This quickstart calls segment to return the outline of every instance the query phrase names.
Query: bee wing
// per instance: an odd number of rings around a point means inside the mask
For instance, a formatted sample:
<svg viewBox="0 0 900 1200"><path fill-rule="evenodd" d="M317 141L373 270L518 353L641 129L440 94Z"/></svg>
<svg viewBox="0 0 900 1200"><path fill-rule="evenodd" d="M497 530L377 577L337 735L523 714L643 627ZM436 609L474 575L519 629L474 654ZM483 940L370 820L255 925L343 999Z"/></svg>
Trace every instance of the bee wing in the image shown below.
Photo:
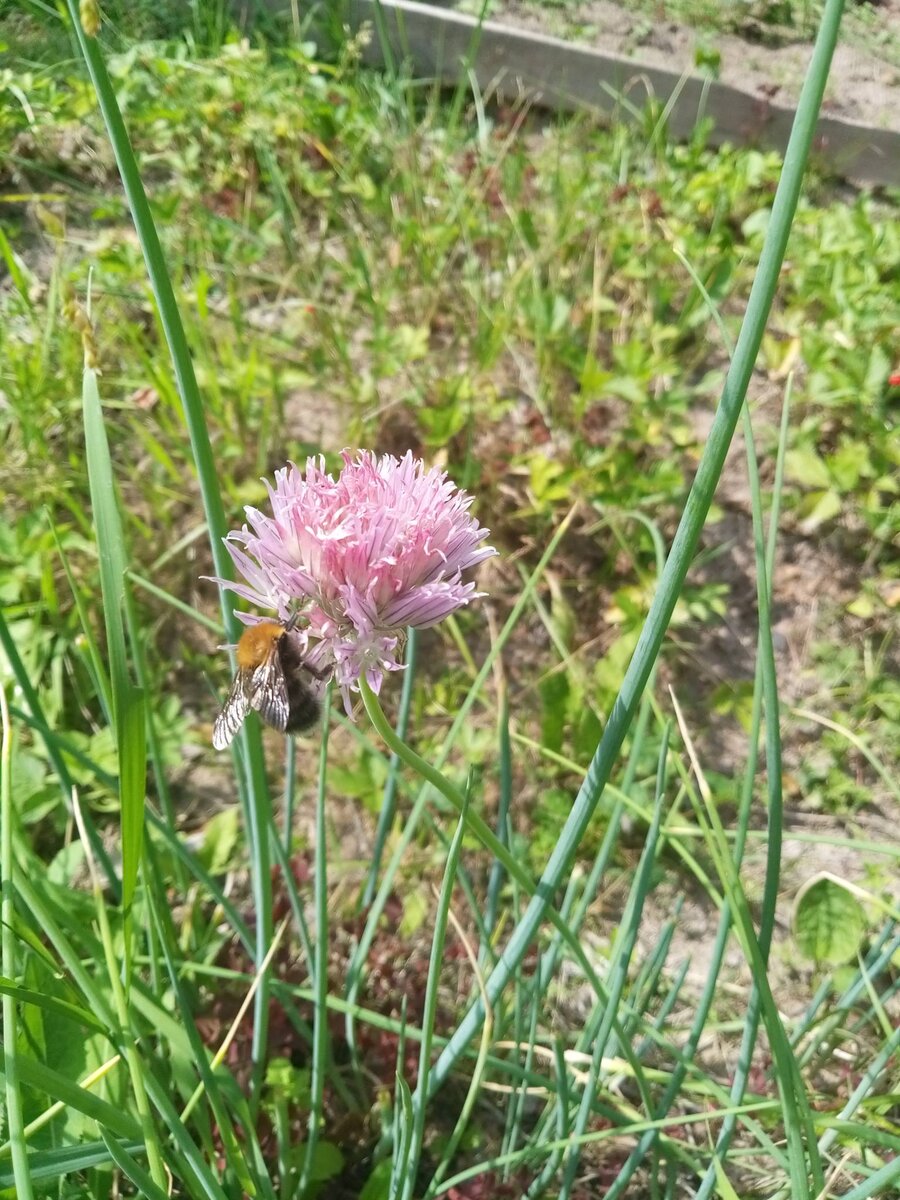
<svg viewBox="0 0 900 1200"><path fill-rule="evenodd" d="M272 650L263 664L254 671L249 696L249 706L259 713L262 720L273 728L282 733L286 730L290 714L290 707L284 671L277 648L277 644L273 644Z"/></svg>
<svg viewBox="0 0 900 1200"><path fill-rule="evenodd" d="M251 709L251 689L253 672L241 669L235 676L230 693L214 723L212 742L215 749L220 750L225 749L231 742Z"/></svg>

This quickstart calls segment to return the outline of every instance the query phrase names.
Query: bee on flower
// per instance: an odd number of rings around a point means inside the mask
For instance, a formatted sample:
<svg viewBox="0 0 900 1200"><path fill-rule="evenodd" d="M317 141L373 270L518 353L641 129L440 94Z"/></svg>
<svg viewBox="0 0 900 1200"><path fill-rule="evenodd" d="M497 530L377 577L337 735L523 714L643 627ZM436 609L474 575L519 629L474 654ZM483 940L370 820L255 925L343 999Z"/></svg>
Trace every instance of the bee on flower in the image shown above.
<svg viewBox="0 0 900 1200"><path fill-rule="evenodd" d="M267 484L271 515L248 506L244 528L229 533L224 542L244 582L214 581L276 617L256 618L240 614L248 626L237 647L238 673L213 735L217 749L228 744L251 709L284 733L306 728L318 712L316 685L332 677L342 693L346 710L362 676L377 695L386 672L399 670L405 629L431 627L479 595L473 582L462 582L462 574L497 552L484 543L489 533L468 513L473 499L455 486L438 467L427 468L409 452L402 458L344 451L342 468L336 477L325 471L323 459L308 458L305 472L292 464L276 472L274 484Z"/></svg>

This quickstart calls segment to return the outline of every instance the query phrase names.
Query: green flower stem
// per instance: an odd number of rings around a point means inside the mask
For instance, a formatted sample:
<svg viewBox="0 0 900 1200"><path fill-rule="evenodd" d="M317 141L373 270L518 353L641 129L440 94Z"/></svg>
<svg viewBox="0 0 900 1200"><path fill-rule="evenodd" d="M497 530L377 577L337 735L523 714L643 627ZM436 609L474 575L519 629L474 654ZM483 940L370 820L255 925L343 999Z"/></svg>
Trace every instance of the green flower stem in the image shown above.
<svg viewBox="0 0 900 1200"><path fill-rule="evenodd" d="M394 753L390 759L375 836L370 870L360 901L360 908L368 908L375 898L385 845L393 822L396 806L396 796L399 772L399 757ZM416 669L418 633L412 628L408 630L403 685L397 719L396 729L398 738L403 741L406 736Z"/></svg>
<svg viewBox="0 0 900 1200"><path fill-rule="evenodd" d="M330 683L324 696L316 805L315 872L314 880L316 931L315 959L313 976L315 993L314 1024L310 1089L311 1095L306 1147L297 1195L306 1195L314 1176L315 1159L320 1127L323 1121L324 1093L330 1048L327 1005L328 985L328 905L326 801L327 797L328 733L332 688Z"/></svg>
<svg viewBox="0 0 900 1200"><path fill-rule="evenodd" d="M533 898L515 929L487 984L488 1002L495 1003L522 961L547 913L548 901L565 876L607 784L658 655L705 522L737 424L775 294L837 36L844 0L828 0L807 77L801 94L766 237L737 344L710 433L645 625L594 757ZM477 1001L460 1023L429 1078L432 1095L440 1087L484 1019L484 1003Z"/></svg>

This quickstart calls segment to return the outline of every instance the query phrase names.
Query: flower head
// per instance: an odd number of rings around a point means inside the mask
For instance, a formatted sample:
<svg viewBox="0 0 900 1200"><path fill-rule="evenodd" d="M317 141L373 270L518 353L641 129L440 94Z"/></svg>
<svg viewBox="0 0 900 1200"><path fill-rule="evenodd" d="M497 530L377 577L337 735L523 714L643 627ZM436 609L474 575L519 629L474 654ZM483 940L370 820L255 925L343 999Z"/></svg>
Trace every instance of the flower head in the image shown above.
<svg viewBox="0 0 900 1200"><path fill-rule="evenodd" d="M310 665L319 670L331 670L349 707L349 695L363 673L374 691L379 691L385 671L399 669L404 628L432 626L478 595L472 582L462 583L461 573L497 552L483 543L488 534L467 511L473 499L455 487L438 468L428 469L409 452L401 459L361 452L355 457L345 450L342 469L336 478L325 472L322 459L308 458L305 473L292 464L277 472L268 490L272 515L247 507L247 524L226 536L225 543L244 582L216 581L258 606L274 610L284 622L301 609Z"/></svg>

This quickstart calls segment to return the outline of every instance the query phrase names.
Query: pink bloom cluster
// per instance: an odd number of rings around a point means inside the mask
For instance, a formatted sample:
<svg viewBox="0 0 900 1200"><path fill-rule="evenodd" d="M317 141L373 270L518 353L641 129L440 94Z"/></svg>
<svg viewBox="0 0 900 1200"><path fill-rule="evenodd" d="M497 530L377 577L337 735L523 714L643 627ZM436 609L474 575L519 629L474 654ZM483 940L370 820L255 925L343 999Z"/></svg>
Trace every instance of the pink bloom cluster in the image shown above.
<svg viewBox="0 0 900 1200"><path fill-rule="evenodd" d="M323 459L308 458L305 473L292 465L276 472L274 486L267 484L272 516L246 507L247 525L228 534L225 543L245 583L218 582L259 607L274 610L284 622L297 610L303 614L296 631L306 637L309 664L320 671L331 671L349 706L349 693L364 672L369 685L378 692L385 672L398 669L405 627L431 627L480 594L460 574L497 552L483 544L489 533L467 512L473 499L455 487L438 468L428 469L409 452L401 459L362 452L355 456L343 451L343 467L336 478L325 472Z"/></svg>

